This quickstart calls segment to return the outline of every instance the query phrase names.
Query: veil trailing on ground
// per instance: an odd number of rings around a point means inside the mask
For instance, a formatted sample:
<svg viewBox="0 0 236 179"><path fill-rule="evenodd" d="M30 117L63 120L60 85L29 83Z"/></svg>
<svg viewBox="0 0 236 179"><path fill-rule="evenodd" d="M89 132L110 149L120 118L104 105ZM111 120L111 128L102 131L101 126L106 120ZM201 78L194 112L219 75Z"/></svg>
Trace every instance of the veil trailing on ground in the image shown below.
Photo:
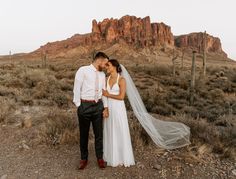
<svg viewBox="0 0 236 179"><path fill-rule="evenodd" d="M184 124L179 122L175 122L163 121L155 118L150 115L147 111L145 106L135 85L133 81L125 67L121 64L122 71L121 75L126 79L126 85L127 87L126 92L130 103L134 113L136 117L148 134L152 139L156 145L162 148L167 149L173 149L182 147L190 144L190 128Z"/></svg>

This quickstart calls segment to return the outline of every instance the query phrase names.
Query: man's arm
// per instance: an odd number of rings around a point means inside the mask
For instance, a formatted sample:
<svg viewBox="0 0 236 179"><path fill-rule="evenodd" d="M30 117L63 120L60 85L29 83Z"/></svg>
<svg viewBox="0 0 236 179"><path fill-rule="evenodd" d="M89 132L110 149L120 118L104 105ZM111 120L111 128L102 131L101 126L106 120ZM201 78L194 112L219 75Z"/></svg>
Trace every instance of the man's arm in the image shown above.
<svg viewBox="0 0 236 179"><path fill-rule="evenodd" d="M74 94L73 101L76 106L79 107L81 103L81 89L84 78L84 73L82 68L80 68L76 73L74 83L74 87L73 92Z"/></svg>
<svg viewBox="0 0 236 179"><path fill-rule="evenodd" d="M102 95L102 99L104 107L103 116L104 118L108 118L109 116L108 105L108 101L107 97L106 97ZM106 90L106 78L104 73L103 87L103 90Z"/></svg>
<svg viewBox="0 0 236 179"><path fill-rule="evenodd" d="M108 108L108 101L107 97L102 95L102 99L104 107L104 108ZM104 73L103 86L103 90L106 90L106 78Z"/></svg>

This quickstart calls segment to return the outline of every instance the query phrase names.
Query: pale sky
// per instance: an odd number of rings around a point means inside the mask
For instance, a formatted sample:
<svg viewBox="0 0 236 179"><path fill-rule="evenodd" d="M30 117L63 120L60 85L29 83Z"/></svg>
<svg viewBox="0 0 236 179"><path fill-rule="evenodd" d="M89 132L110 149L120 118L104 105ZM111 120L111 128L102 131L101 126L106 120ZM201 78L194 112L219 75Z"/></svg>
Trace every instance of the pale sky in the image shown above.
<svg viewBox="0 0 236 179"><path fill-rule="evenodd" d="M82 1L76 0L0 0L0 55L9 54L10 49L13 53L28 52L32 51L49 42L66 39L77 33L83 34L91 32L92 25L91 24L93 19L100 21L106 18L119 18L125 15L133 15L140 17L150 16L152 22L163 22L171 27L173 35L178 35L193 32L197 32L206 30L209 34L219 37L221 40L223 48L231 58L236 59L236 25L235 21L236 15L236 0L86 0Z"/></svg>

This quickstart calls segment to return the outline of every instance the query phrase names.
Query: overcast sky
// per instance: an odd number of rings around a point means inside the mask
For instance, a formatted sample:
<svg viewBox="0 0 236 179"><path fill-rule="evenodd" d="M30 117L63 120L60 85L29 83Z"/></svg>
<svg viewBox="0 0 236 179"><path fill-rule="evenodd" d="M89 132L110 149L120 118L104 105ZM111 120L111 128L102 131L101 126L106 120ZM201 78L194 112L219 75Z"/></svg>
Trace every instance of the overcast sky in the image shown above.
<svg viewBox="0 0 236 179"><path fill-rule="evenodd" d="M48 42L65 39L77 33L81 34L91 32L91 23L94 18L100 21L106 18L119 18L125 15L134 15L140 17L150 16L152 22L163 22L171 26L174 35L184 34L192 32L206 31L211 34L220 38L222 43L223 48L230 57L236 59L236 25L235 21L236 15L236 0L86 0L82 1L76 0L0 0L0 55L8 54L10 50L14 53L33 51Z"/></svg>

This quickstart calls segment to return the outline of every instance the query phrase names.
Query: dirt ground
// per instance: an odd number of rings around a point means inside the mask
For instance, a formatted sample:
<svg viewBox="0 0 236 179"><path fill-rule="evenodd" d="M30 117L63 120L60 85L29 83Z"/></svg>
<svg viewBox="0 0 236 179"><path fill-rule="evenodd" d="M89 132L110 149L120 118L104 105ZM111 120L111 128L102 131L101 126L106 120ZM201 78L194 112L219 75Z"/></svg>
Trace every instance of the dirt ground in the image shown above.
<svg viewBox="0 0 236 179"><path fill-rule="evenodd" d="M17 125L2 125L0 128L0 139L1 143L0 148L0 179L23 178L21 179L30 178L171 178L169 179L176 178L187 179L192 178L197 179L212 178L216 179L227 178L234 178L236 163L226 159L222 160L214 154L206 154L202 159L194 158L187 148L166 151L158 148L152 145L142 149L136 148L134 150L136 165L128 168L122 167L115 167L117 168L108 167L104 170L100 170L97 165L94 151L93 140L90 141L89 146L89 163L87 167L84 171L76 170L80 160L79 145L68 145L48 146L44 144L39 144L35 145L32 141L37 137L37 133L34 127L30 128L22 128Z"/></svg>

